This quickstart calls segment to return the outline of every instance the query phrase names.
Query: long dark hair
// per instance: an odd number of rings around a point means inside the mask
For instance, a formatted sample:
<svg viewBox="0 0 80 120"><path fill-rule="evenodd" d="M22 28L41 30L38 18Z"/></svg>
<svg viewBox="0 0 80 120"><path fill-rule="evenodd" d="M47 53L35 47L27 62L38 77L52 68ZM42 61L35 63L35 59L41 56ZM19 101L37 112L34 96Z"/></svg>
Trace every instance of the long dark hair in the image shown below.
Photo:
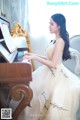
<svg viewBox="0 0 80 120"><path fill-rule="evenodd" d="M64 60L70 59L68 58L71 58L69 50L69 45L70 47L69 42L69 35L67 31L66 30L66 20L64 16L62 14L58 13L51 16L51 17L54 21L54 22L58 23L56 24L60 26L60 35L63 39L65 43L63 54L62 60L63 59Z"/></svg>

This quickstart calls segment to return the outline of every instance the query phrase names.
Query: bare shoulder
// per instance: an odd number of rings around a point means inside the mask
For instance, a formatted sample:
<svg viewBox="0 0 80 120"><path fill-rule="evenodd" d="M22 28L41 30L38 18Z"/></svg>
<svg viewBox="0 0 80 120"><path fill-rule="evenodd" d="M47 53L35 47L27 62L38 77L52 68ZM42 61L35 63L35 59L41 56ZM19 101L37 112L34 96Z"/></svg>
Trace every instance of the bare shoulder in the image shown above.
<svg viewBox="0 0 80 120"><path fill-rule="evenodd" d="M64 40L61 38L60 38L57 40L57 44L64 44Z"/></svg>
<svg viewBox="0 0 80 120"><path fill-rule="evenodd" d="M56 45L59 46L64 46L64 44L65 44L63 39L61 38L60 38L56 41Z"/></svg>
<svg viewBox="0 0 80 120"><path fill-rule="evenodd" d="M55 45L56 49L62 49L63 51L64 47L64 44L65 46L64 40L61 38L59 38L56 42L56 47Z"/></svg>

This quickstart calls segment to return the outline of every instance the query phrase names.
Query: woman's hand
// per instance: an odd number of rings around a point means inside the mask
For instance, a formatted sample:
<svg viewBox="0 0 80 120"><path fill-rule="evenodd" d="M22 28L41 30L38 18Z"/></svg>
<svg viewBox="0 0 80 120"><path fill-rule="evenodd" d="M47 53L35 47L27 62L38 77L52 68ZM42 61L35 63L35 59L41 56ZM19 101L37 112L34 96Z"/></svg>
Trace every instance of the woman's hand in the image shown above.
<svg viewBox="0 0 80 120"><path fill-rule="evenodd" d="M35 54L31 53L27 53L23 56L23 60L25 59L32 60L30 59L35 59Z"/></svg>

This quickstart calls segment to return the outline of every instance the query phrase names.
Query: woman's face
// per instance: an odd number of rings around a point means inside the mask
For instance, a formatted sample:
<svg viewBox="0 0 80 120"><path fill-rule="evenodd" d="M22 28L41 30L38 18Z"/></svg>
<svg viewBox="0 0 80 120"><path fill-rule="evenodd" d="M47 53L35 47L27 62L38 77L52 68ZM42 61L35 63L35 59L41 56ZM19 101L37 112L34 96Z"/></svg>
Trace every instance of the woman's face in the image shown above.
<svg viewBox="0 0 80 120"><path fill-rule="evenodd" d="M56 22L55 23L51 17L49 24L49 28L51 35L53 33L57 34L55 33L59 33L60 29L60 26L57 25Z"/></svg>

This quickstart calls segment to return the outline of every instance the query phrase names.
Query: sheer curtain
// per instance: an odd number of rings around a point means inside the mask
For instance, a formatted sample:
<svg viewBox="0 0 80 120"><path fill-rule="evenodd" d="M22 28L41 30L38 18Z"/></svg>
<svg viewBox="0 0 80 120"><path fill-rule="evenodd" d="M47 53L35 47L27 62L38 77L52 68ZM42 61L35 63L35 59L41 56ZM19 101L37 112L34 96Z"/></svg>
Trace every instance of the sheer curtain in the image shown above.
<svg viewBox="0 0 80 120"><path fill-rule="evenodd" d="M1 1L3 2L3 12L6 13L7 17L7 18L10 22L10 26L12 30L13 26L17 23L21 23L20 24L25 30L29 31L28 28L28 0L5 0Z"/></svg>

